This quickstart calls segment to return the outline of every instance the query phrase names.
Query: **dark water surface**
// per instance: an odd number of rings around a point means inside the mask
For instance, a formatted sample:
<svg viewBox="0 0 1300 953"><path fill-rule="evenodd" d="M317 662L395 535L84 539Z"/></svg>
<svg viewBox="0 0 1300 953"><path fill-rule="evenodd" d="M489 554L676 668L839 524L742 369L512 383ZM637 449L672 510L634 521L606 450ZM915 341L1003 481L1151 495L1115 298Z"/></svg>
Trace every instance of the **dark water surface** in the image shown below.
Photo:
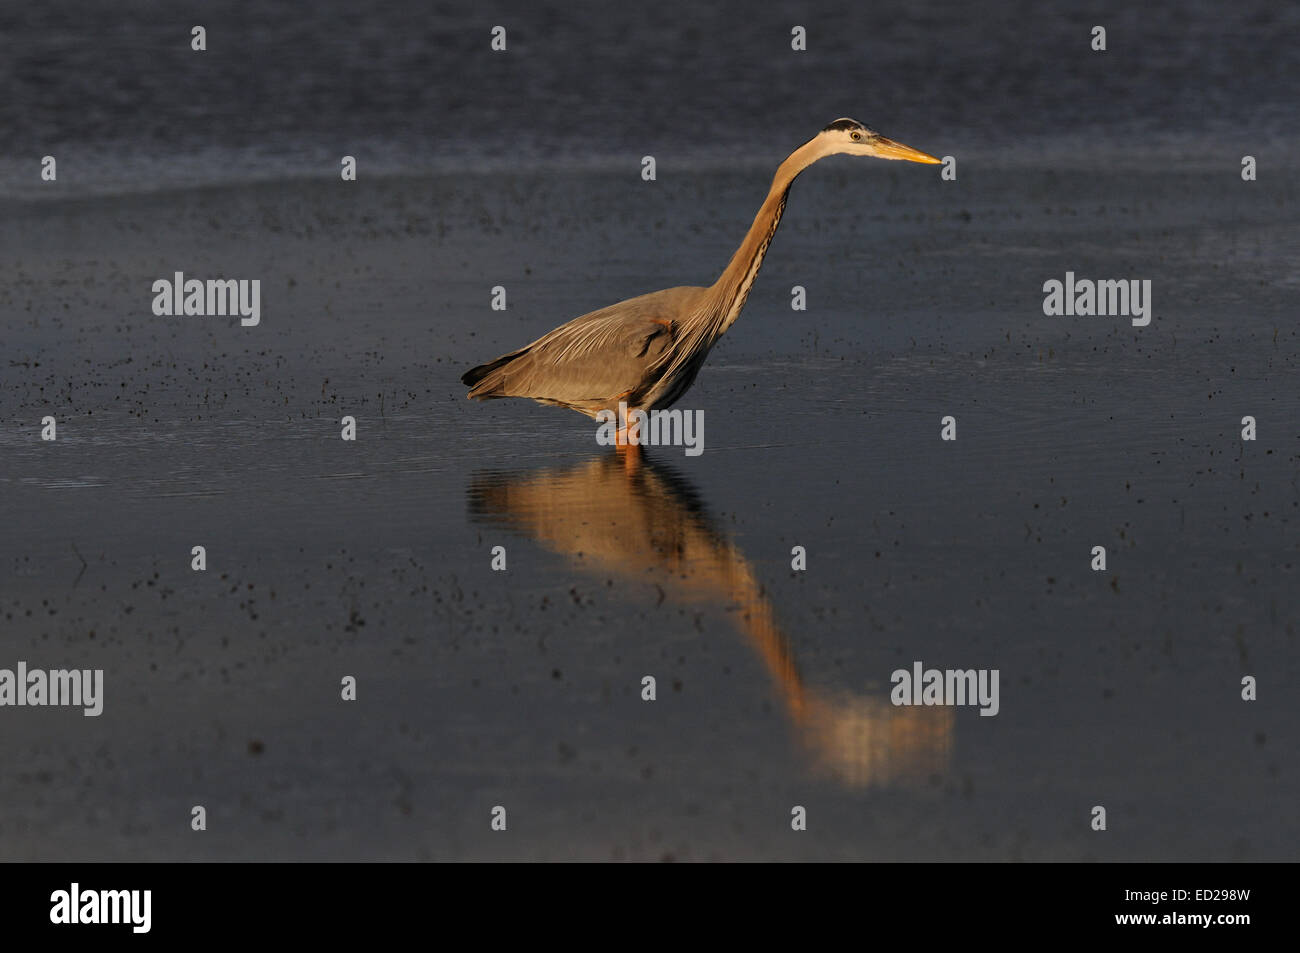
<svg viewBox="0 0 1300 953"><path fill-rule="evenodd" d="M1190 4L1153 17L1123 6L1067 16L1057 5L848 6L803 15L765 6L738 20L712 6L600 18L571 6L533 5L509 15L331 4L253 5L211 20L208 56L158 50L180 27L150 3L0 13L8 86L0 236L0 664L105 669L105 711L0 708L0 857L5 859L426 858L1296 859L1300 484L1295 163L1284 148L1295 83L1294 7ZM705 412L705 454L654 447L634 466L596 444L590 421L526 402L468 403L458 375L578 314L657 287L711 282L734 249L787 149L845 111L932 153L962 155L957 183L919 166L834 158L804 174L746 309L683 403ZM262 323L152 316L150 283L175 272L262 279ZM890 674L914 663L1001 671L1000 713L889 705ZM1044 317L1042 283L1065 275L1152 280L1155 319ZM1111 24L1111 67L1060 52L1096 22ZM57 195L30 174L45 151L61 156ZM341 153L369 155L355 184L332 177ZM787 56L789 22L808 22L812 53ZM512 23L510 54L489 58L487 28ZM1239 158L1261 154L1260 181L1240 181ZM641 154L660 156L659 181L639 181ZM1259 702L1240 701L1242 676L1259 677ZM209 831L189 831L192 805L207 806ZM488 829L495 804L509 809L508 833ZM808 808L808 831L790 831L791 806ZM338 439L343 415L357 417L358 441ZM357 702L339 700L342 676L358 678ZM58 418L59 440L38 439L44 415ZM505 546L509 571L490 571L491 547ZM1104 835L1087 824L1098 803L1110 813ZM943 416L958 419L957 442L938 439ZM1106 573L1088 569L1094 545L1108 549ZM191 572L190 547L202 544L209 570ZM658 701L641 701L642 676L657 677ZM794 284L807 288L808 311L790 311ZM509 310L490 310L494 285L508 288ZM1240 440L1245 414L1258 418L1259 440ZM793 546L807 548L808 571L791 571Z"/></svg>
<svg viewBox="0 0 1300 953"><path fill-rule="evenodd" d="M137 191L207 182L337 175L339 155L356 155L365 174L636 163L653 153L665 170L780 158L831 119L847 114L938 155L1037 163L1048 157L1098 165L1164 161L1172 152L1213 166L1264 150L1296 152L1296 89L1300 87L1300 7L1265 0L1162 3L966 2L667 3L623 4L510 0L492 5L402 0L220 3L192 10L145 0L81 2L6 5L0 12L0 130L6 145L0 164L5 194L49 194L32 170L40 155L54 153L64 169L62 191ZM209 31L206 52L190 50L190 29L197 21ZM491 28L506 26L507 52L491 51ZM1107 28L1106 52L1090 49L1093 25ZM791 51L792 26L807 29L807 50Z"/></svg>

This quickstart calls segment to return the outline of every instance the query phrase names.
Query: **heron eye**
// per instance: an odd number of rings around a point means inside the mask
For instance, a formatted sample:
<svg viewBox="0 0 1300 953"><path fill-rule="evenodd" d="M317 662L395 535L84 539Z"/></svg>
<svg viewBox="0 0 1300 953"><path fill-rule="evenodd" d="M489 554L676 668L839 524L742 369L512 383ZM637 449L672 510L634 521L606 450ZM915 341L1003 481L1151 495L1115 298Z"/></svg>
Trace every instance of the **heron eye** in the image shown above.
<svg viewBox="0 0 1300 953"><path fill-rule="evenodd" d="M855 131L851 133L851 139L854 141L860 141L862 137L861 136L860 132Z"/></svg>

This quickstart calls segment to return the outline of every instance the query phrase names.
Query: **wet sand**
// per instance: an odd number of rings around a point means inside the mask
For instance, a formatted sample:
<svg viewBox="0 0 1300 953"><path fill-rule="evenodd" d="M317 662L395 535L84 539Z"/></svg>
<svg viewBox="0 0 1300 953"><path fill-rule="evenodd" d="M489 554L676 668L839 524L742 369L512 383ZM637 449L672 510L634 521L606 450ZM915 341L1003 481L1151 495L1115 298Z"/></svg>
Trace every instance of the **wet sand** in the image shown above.
<svg viewBox="0 0 1300 953"><path fill-rule="evenodd" d="M325 180L4 203L0 210L2 639L1 664L105 669L105 713L7 708L0 747L0 857L11 860L194 859L445 859L1296 860L1299 519L1295 176L1242 184L1233 169L1186 163L963 165L958 185L917 167L829 160L803 176L746 309L682 404L706 412L705 454L657 447L633 470L597 446L586 418L525 402L468 403L458 375L582 312L657 287L713 281L748 225L780 155L767 162L666 174L652 186L609 171ZM1001 713L889 706L889 674L913 664L1001 670ZM174 273L262 279L262 320L154 317L150 284ZM1041 283L1065 274L1153 281L1155 320L1043 317ZM1259 702L1239 700L1245 674L1260 677ZM508 807L508 832L489 830L490 808ZM1094 804L1108 807L1109 831L1088 829ZM1108 548L1108 572L1089 571L1092 546ZM1242 415L1258 417L1259 441L1240 440ZM43 415L58 418L58 442L38 439ZM939 441L939 419L957 417L958 441ZM190 832L192 805L207 807L208 831ZM790 831L791 806L808 808L808 831ZM358 419L356 443L338 439L343 414ZM342 676L358 678L358 701L339 700ZM807 288L808 311L790 311L792 285ZM190 547L202 544L209 570L190 571ZM640 700L645 674L658 678L658 701ZM794 545L807 547L808 571L790 570ZM494 285L506 286L509 310L490 310ZM508 571L490 571L495 545L507 547Z"/></svg>

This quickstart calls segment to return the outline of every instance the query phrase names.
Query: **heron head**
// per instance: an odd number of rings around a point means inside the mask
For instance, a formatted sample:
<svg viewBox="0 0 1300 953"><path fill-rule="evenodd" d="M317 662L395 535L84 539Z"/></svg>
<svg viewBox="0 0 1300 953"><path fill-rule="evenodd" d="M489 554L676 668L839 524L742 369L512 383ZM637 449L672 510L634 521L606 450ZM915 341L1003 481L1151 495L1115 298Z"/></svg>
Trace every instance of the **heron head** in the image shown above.
<svg viewBox="0 0 1300 953"><path fill-rule="evenodd" d="M939 164L942 160L887 138L853 119L841 117L824 128L819 135L827 155L842 154L872 156L879 158L910 161L929 164Z"/></svg>

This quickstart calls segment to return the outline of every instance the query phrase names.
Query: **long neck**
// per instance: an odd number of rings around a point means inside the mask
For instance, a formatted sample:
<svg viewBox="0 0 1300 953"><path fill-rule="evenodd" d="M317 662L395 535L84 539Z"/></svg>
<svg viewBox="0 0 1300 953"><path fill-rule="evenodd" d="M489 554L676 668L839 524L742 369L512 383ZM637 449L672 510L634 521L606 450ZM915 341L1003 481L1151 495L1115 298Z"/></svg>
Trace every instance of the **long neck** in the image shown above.
<svg viewBox="0 0 1300 953"><path fill-rule="evenodd" d="M767 197L750 227L743 241L720 276L711 288L719 323L716 334L724 333L739 316L781 219L792 182L805 169L824 155L819 141L814 139L799 148L786 159L777 170Z"/></svg>

